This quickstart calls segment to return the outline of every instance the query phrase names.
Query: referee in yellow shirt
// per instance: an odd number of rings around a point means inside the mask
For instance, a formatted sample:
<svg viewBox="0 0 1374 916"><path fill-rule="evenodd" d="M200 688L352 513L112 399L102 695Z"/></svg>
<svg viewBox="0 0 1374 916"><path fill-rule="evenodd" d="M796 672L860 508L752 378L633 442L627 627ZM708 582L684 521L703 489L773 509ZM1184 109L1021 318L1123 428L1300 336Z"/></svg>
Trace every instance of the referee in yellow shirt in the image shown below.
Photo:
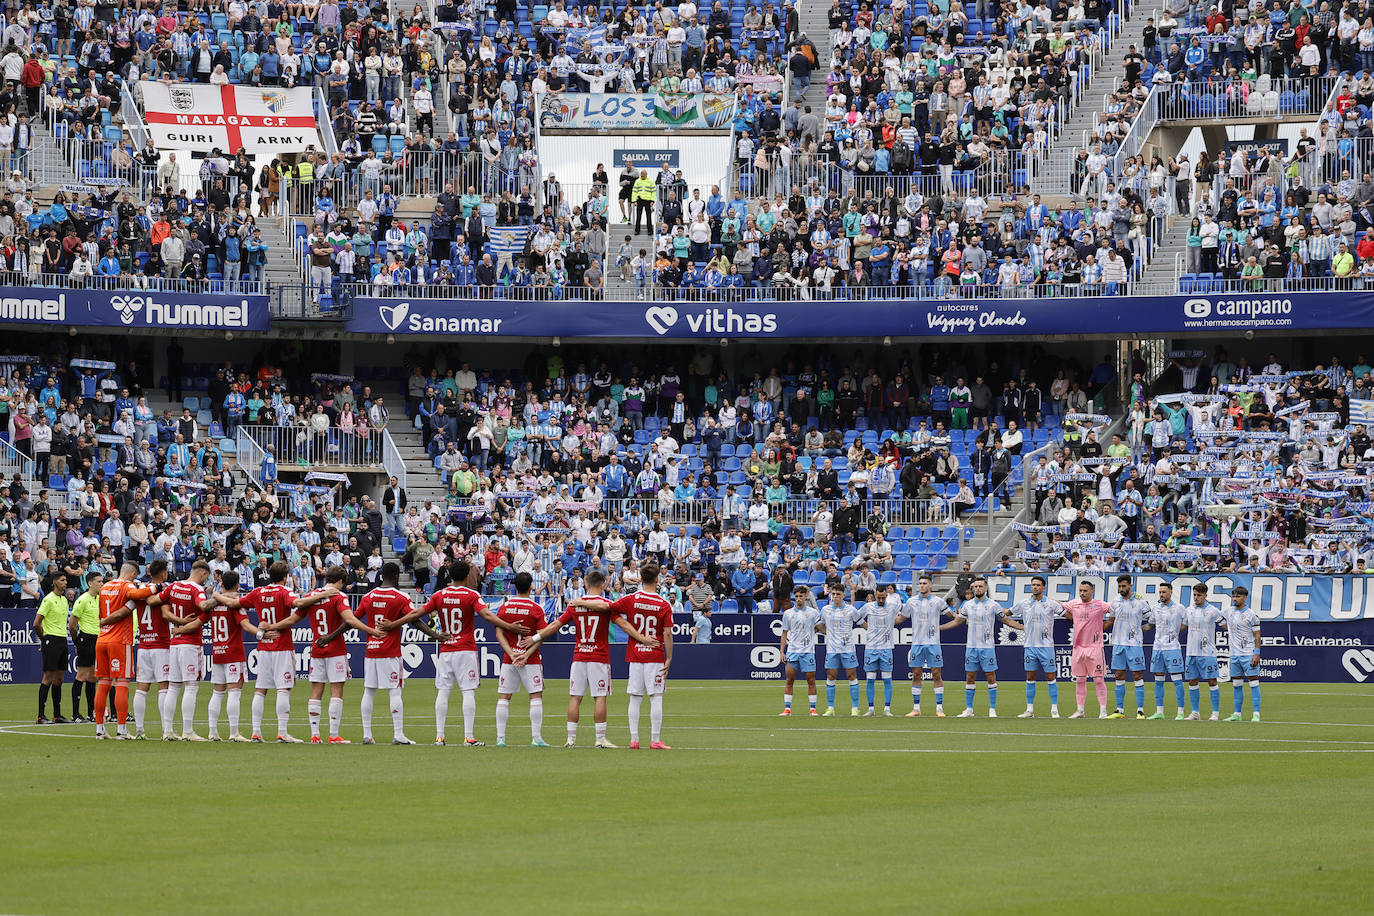
<svg viewBox="0 0 1374 916"><path fill-rule="evenodd" d="M76 674L72 689L73 722L94 721L94 703L96 680L94 672L96 644L99 633L99 619L98 596L104 580L99 572L88 572L86 579L87 589L74 602L68 628L76 647ZM80 698L84 688L87 712L84 717L80 715Z"/></svg>
<svg viewBox="0 0 1374 916"><path fill-rule="evenodd" d="M36 724L46 724L50 721L45 716L48 695L52 694L54 714L52 723L61 724L67 721L61 714L62 685L68 662L68 626L69 606L66 596L66 576L58 574L53 578L52 591L43 598L33 621L33 628L40 641L43 673L39 691L39 703Z"/></svg>

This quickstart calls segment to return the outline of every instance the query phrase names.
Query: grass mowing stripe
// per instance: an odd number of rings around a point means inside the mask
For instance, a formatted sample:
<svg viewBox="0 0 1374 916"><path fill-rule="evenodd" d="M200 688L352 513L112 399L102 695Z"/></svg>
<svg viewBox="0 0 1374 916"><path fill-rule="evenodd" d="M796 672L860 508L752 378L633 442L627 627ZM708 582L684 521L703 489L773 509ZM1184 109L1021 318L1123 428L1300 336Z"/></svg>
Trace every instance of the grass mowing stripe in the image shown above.
<svg viewBox="0 0 1374 916"><path fill-rule="evenodd" d="M511 711L511 748L493 748L491 683L479 690L478 732L487 749L425 754L383 746L345 755L318 749L89 740L93 725L34 727L35 686L0 686L1 831L23 843L23 864L7 874L0 906L5 912L177 914L207 910L261 916L262 908L359 913L469 909L499 913L545 909L562 914L679 913L793 914L810 901L860 900L877 914L938 907L952 913L1073 911L1139 909L1161 899L1184 912L1286 911L1355 912L1367 908L1368 850L1374 843L1374 790L1364 730L1374 719L1367 688L1264 686L1265 723L1212 728L1196 723L998 719L966 721L778 718L777 683L675 683L668 695L664 733L672 752L516 753L528 745L527 707L517 697ZM432 686L422 681L407 684L407 732L425 747L433 738ZM545 738L561 745L565 682L548 683ZM610 739L626 745L626 698L617 692L610 704ZM344 736L358 741L359 684L346 688ZM292 729L305 735L305 690L295 690ZM377 715L379 743L389 744L389 716ZM197 724L203 732L209 690L200 690ZM580 739L590 751L590 711L584 708Z"/></svg>

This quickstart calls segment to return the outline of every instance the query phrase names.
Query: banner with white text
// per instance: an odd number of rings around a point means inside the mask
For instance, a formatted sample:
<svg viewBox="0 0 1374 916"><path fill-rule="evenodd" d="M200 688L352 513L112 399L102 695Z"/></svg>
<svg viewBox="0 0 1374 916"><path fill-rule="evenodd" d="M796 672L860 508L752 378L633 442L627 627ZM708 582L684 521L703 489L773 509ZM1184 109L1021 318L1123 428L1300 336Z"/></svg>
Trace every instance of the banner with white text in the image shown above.
<svg viewBox="0 0 1374 916"><path fill-rule="evenodd" d="M230 157L242 149L251 154L302 152L310 147L323 148L313 107L314 89L177 83L140 81L147 130L156 148L208 152L217 149Z"/></svg>
<svg viewBox="0 0 1374 916"><path fill-rule="evenodd" d="M1330 293L1131 297L997 298L921 298L893 288L891 298L844 298L845 290L836 290L836 298L781 301L753 288L695 291L674 302L538 300L513 297L531 290L497 288L492 298L414 298L399 289L385 298L366 296L353 299L347 321L348 331L367 333L498 337L742 338L771 339L893 336L944 339L973 336L1230 333L1245 330L1277 331L1374 327L1374 288L1338 295Z"/></svg>

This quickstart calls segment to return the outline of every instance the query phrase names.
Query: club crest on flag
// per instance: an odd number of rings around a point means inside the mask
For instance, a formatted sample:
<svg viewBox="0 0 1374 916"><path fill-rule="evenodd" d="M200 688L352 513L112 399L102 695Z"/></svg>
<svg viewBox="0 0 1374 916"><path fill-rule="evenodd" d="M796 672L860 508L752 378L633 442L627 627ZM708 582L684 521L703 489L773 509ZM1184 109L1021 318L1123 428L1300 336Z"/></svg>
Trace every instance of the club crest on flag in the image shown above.
<svg viewBox="0 0 1374 916"><path fill-rule="evenodd" d="M171 105L175 110L188 112L194 109L195 104L193 91L187 87L171 87L169 91Z"/></svg>
<svg viewBox="0 0 1374 916"><path fill-rule="evenodd" d="M659 92L655 98L655 115L661 121L671 125L681 125L694 120L697 116L697 100L695 96L689 93L681 93Z"/></svg>
<svg viewBox="0 0 1374 916"><path fill-rule="evenodd" d="M267 109L275 114L280 112L285 108L287 101L287 94L284 92L273 92L263 91L261 94L261 100L263 104Z"/></svg>

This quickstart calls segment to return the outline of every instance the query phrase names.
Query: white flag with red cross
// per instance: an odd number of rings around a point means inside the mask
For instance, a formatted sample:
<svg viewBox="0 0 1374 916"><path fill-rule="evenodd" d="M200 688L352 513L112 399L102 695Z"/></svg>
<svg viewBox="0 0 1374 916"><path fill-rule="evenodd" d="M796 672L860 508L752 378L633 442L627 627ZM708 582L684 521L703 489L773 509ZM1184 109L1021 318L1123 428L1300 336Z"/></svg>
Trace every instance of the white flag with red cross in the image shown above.
<svg viewBox="0 0 1374 916"><path fill-rule="evenodd" d="M226 155L233 155L241 148L250 154L302 152L309 147L322 148L313 106L313 89L307 88L257 87L142 81L144 119L150 137L156 148L210 152L216 148Z"/></svg>

